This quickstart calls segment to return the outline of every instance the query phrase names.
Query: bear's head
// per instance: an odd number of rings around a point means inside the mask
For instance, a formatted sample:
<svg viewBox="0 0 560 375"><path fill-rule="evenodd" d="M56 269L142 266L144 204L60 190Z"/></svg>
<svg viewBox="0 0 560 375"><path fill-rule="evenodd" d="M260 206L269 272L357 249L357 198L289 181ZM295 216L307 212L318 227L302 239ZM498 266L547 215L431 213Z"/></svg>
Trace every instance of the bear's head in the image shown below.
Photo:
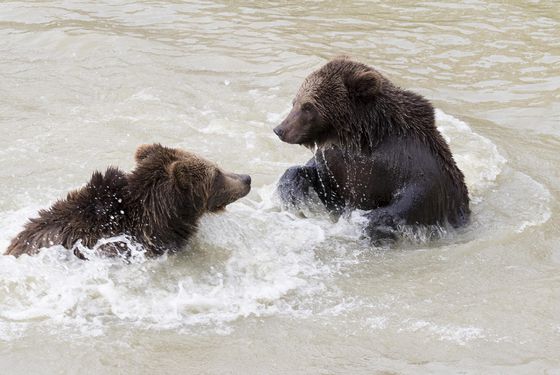
<svg viewBox="0 0 560 375"><path fill-rule="evenodd" d="M342 140L357 136L354 134L363 125L358 122L367 122L367 114L364 108L368 103L372 103L381 93L385 85L390 83L380 73L366 65L353 61L345 57L339 57L331 61L312 73L305 79L293 101L293 108L286 118L274 131L282 141L292 144L300 144L308 147L319 146L331 143L339 144Z"/></svg>
<svg viewBox="0 0 560 375"><path fill-rule="evenodd" d="M165 147L159 144L152 144L139 146L134 157L138 165L131 173L129 179L129 187L132 195L136 196L141 203L146 216L150 218L152 224L160 224L170 225L169 221L180 220L186 220L188 224L195 225L187 221L193 221L206 212L216 212L222 210L229 204L243 197L249 193L251 186L251 180L250 176L223 171L214 163L194 154L180 149Z"/></svg>

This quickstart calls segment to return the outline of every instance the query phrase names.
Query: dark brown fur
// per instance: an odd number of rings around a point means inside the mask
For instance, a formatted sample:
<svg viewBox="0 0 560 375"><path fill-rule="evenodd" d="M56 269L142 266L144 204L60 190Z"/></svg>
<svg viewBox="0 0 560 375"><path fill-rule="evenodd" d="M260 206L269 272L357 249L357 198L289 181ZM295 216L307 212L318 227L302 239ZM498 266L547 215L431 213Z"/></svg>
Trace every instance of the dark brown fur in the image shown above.
<svg viewBox="0 0 560 375"><path fill-rule="evenodd" d="M366 65L343 58L337 58L311 74L305 79L294 100L292 111L274 131L284 142L318 148L315 156L304 167L291 167L281 179L279 185L280 195L285 202L296 205L309 200L309 191L315 191L329 210L336 212L356 208L370 211L368 233L374 237L383 237L400 225L430 225L434 224L459 226L467 222L470 213L468 193L462 172L457 167L447 144L435 126L434 110L429 101L417 94L397 87L376 70Z"/></svg>
<svg viewBox="0 0 560 375"><path fill-rule="evenodd" d="M57 201L50 209L39 211L39 216L30 220L11 243L5 255L35 254L42 248L57 245L72 249L78 240L90 249L101 239L125 234L135 242L143 246L149 256L159 255L168 250L174 251L181 249L196 230L199 218L206 212L220 210L228 204L246 195L250 189L250 176L222 172L215 164L186 151L154 144L140 146L136 153L137 166L131 173L125 173L114 167L108 168L105 173L95 172L86 186L69 193L66 199ZM115 255L121 252L123 243L111 243L100 247L102 255ZM74 252L80 258L86 257L75 247Z"/></svg>

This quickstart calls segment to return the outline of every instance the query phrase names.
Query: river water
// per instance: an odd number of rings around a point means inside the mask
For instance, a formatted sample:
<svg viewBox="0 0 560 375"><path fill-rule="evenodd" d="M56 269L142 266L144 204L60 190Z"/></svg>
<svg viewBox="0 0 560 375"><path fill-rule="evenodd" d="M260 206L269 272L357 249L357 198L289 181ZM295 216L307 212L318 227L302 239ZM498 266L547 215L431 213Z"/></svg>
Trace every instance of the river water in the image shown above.
<svg viewBox="0 0 560 375"><path fill-rule="evenodd" d="M152 260L137 256L130 265L116 259L95 259L84 263L56 247L33 257L0 257L0 365L2 374L58 373L189 374L560 374L560 5L557 1L373 2L170 2L152 1L130 2L120 1L16 1L0 3L0 246L2 252L29 216L87 181L93 170L113 164L127 170L133 167L133 153L138 144L156 142L197 152L233 171L253 175L253 191L222 214L203 218L200 231L183 253ZM331 58L342 53L378 68L397 84L427 96L437 108L437 124L449 142L471 192L473 217L470 227L431 243L416 238L393 250L372 248L361 236L362 221L359 212L333 223L325 214L310 214L306 218L280 210L273 184L287 167L306 161L312 155L305 148L281 143L271 130L289 111L291 100L304 77Z"/></svg>

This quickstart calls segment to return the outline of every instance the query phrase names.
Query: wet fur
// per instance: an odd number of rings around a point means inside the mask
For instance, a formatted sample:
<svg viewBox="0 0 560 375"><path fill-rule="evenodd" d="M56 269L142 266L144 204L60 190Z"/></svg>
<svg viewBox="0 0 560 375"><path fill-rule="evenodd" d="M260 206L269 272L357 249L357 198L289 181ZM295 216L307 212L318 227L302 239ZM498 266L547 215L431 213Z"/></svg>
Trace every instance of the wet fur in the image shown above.
<svg viewBox="0 0 560 375"><path fill-rule="evenodd" d="M168 250L175 251L184 247L188 240L196 231L199 218L210 209L208 202L210 197L217 195L212 191L217 173L221 173L215 165L193 154L155 144L141 146L136 153L137 166L130 174L113 167L108 168L105 173L95 172L86 186L69 193L65 199L57 201L51 208L39 211L37 218L30 219L23 231L14 238L5 254L9 255L36 254L41 248L59 245L71 250L78 240L91 249L102 238L126 235L145 248L147 256L157 256ZM225 188L221 184L222 194L227 194L221 202L230 203L249 192L241 191L236 186L229 185ZM100 246L100 252L105 255L116 255L127 249L124 243L111 243ZM86 257L76 248L73 253L80 258Z"/></svg>
<svg viewBox="0 0 560 375"><path fill-rule="evenodd" d="M417 94L397 87L375 69L346 58L337 58L307 77L297 93L292 111L287 118L275 131L289 143L298 143L310 147L319 146L315 155L306 165L289 168L279 181L278 192L285 203L297 206L310 200L310 191L315 192L330 211L336 214L352 209L370 210L367 232L373 240L396 239L396 229L401 225L451 225L457 227L468 222L470 212L468 193L462 172L458 169L447 144L435 126L434 110L429 101ZM296 128L302 127L301 114L302 103L311 103L319 115L313 119L315 129L298 132ZM314 131L315 137L311 139L305 137Z"/></svg>

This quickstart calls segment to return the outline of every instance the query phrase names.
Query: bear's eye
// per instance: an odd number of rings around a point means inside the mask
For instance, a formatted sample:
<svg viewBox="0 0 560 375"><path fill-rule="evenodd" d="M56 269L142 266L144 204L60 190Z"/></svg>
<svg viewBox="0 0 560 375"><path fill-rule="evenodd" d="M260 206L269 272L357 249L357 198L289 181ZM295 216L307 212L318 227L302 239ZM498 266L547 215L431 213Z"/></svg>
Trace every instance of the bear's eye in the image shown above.
<svg viewBox="0 0 560 375"><path fill-rule="evenodd" d="M313 105L311 103L307 102L303 104L302 103L301 110L304 111L311 111L313 109Z"/></svg>

